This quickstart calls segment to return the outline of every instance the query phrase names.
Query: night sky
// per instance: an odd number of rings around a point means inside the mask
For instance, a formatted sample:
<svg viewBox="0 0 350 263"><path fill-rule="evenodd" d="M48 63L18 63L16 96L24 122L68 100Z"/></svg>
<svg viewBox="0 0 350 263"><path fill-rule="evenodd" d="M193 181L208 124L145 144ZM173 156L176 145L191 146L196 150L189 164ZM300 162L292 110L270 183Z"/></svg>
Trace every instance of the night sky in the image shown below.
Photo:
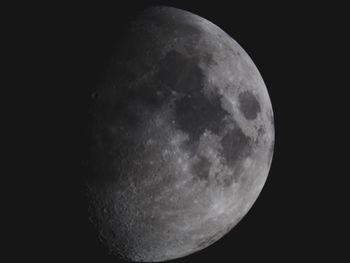
<svg viewBox="0 0 350 263"><path fill-rule="evenodd" d="M26 82L33 78L38 80L20 86L24 89L18 99L30 104L31 113L27 113L28 107L24 106L19 109L25 117L18 132L29 145L21 145L21 155L26 156L30 166L16 164L21 173L20 187L29 192L20 201L20 215L15 217L20 234L10 242L17 248L11 255L34 259L38 262L120 262L100 245L89 221L84 191L84 180L89 172L87 167L89 128L89 101L96 82L101 78L113 48L122 34L125 24L141 10L152 5L168 5L187 10L207 19L217 25L235 39L251 57L261 74L268 90L274 111L275 131L275 150L269 175L263 190L250 211L231 232L209 247L192 255L170 262L231 262L260 260L274 262L305 261L320 260L337 261L344 244L331 234L329 219L338 212L337 202L328 200L333 176L346 173L337 172L334 166L329 167L330 159L339 152L329 150L345 135L341 132L334 136L331 132L338 121L339 115L331 115L330 103L337 104L334 98L340 86L338 77L329 77L331 68L337 65L328 61L340 45L337 36L346 33L339 26L346 24L336 6L298 4L294 2L282 2L277 5L247 1L218 3L217 1L195 2L183 1L121 1L112 6L79 5L73 6L31 6L36 12L27 12L25 6L21 11L21 20L12 19L24 33L17 45L30 59L21 58L18 62L27 73L20 78ZM343 75L340 68L334 76ZM34 100L28 100L26 94L30 94Z"/></svg>

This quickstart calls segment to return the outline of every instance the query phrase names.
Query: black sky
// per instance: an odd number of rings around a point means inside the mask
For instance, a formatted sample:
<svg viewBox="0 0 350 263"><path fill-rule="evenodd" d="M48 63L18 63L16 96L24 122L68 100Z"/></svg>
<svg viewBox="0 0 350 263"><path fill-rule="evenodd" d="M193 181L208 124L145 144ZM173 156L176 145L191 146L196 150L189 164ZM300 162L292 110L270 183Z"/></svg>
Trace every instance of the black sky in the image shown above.
<svg viewBox="0 0 350 263"><path fill-rule="evenodd" d="M332 113L329 108L338 107L339 89L339 75L343 74L343 68L332 62L334 56L339 56L338 49L343 44L337 36L345 34L343 17L337 5L307 5L293 1L267 4L263 2L241 1L234 2L202 1L121 1L109 6L85 5L51 5L31 6L36 12L27 12L25 7L20 11L27 14L15 21L24 33L16 47L29 58L18 60L31 72L20 76L28 82L19 99L25 101L27 93L34 98L30 100L30 112L23 122L22 126L27 146L22 148L32 167L19 167L26 178L21 180L24 189L27 182L33 185L31 193L34 199L23 207L21 213L26 220L18 222L30 234L22 234L28 251L23 256L33 255L40 262L119 262L100 246L88 220L87 207L85 201L83 180L86 173L87 142L89 123L89 100L96 81L101 77L114 46L123 32L125 24L141 10L151 5L168 5L190 11L211 21L232 36L251 57L263 77L271 99L275 117L275 151L269 177L261 194L251 210L231 232L213 245L197 253L173 262L225 262L261 260L275 262L306 261L322 259L336 261L344 244L336 240L328 224L337 210L337 204L328 198L332 182L329 178L339 173L334 166L327 166L336 152L329 150L345 135L340 132L335 137L333 130L338 124L338 115ZM26 114L26 106L21 103L20 113ZM17 239L18 247L24 246Z"/></svg>

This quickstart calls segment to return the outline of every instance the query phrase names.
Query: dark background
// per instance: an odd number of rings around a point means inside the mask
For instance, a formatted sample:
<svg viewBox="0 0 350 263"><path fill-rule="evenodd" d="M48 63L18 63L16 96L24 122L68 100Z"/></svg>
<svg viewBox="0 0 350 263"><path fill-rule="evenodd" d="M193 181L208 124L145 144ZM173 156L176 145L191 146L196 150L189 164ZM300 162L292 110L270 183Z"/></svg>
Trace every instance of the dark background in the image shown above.
<svg viewBox="0 0 350 263"><path fill-rule="evenodd" d="M12 83L16 103L13 111L22 117L19 127L12 129L20 145L13 151L25 160L12 166L17 182L11 192L21 193L17 204L11 207L18 212L12 218L18 232L10 242L17 248L11 255L27 258L32 256L39 262L120 262L101 246L89 222L84 192L84 178L88 172L87 157L89 122L89 101L96 82L101 77L112 50L123 32L125 24L141 10L154 4L168 5L188 10L213 22L234 38L251 57L258 68L267 86L274 110L276 136L274 156L269 176L261 194L251 210L231 232L206 249L173 262L204 262L208 260L223 262L244 260L248 262L258 259L265 261L280 262L328 259L336 262L345 246L340 237L344 234L335 229L341 209L338 200L346 200L345 194L337 190L346 176L333 162L334 157L341 163L341 154L332 147L342 145L346 133L342 126L345 120L337 113L346 112L345 107L340 101L343 84L340 79L346 70L332 59L342 58L344 54L340 50L344 44L340 37L346 34L344 15L340 6L324 4L310 5L294 2L282 2L278 4L254 3L250 1L211 2L187 1L126 1L107 6L87 5L30 5L15 8L17 16L7 20L9 25L15 25L12 35L22 34L13 43L17 57L12 62L24 72L16 73ZM25 82L17 85L17 80Z"/></svg>

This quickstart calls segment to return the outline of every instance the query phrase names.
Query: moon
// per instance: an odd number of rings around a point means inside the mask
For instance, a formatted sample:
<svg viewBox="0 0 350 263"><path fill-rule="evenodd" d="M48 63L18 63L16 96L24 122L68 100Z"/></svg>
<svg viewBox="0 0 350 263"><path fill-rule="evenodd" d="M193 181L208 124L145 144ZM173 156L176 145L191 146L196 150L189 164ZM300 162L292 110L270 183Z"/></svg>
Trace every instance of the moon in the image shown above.
<svg viewBox="0 0 350 263"><path fill-rule="evenodd" d="M217 26L202 17L183 10L169 7L153 7L143 11L132 22L111 56L110 64L92 96L91 173L87 179L87 193L92 221L95 225L101 240L111 253L127 260L138 262L144 261L153 262L170 260L188 255L207 247L229 232L249 210L259 195L267 178L271 163L274 145L274 133L273 112L267 89L259 72L251 59L238 43Z"/></svg>

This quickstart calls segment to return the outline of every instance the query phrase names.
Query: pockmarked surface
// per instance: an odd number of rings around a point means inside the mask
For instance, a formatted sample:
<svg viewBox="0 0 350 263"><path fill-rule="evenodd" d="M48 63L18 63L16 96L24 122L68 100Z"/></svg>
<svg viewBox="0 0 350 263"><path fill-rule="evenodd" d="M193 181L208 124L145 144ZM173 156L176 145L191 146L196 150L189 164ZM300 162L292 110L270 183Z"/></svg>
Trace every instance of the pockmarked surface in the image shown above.
<svg viewBox="0 0 350 263"><path fill-rule="evenodd" d="M262 78L249 56L234 40L217 26L205 19L186 11L167 7L156 7L146 10L132 22L126 34L116 48L105 77L99 84L93 96L93 123L91 151L92 174L87 181L87 189L92 217L102 240L112 253L133 261L164 261L188 255L209 246L231 230L248 211L260 193L267 177L272 160L274 141L273 113L268 93Z"/></svg>

